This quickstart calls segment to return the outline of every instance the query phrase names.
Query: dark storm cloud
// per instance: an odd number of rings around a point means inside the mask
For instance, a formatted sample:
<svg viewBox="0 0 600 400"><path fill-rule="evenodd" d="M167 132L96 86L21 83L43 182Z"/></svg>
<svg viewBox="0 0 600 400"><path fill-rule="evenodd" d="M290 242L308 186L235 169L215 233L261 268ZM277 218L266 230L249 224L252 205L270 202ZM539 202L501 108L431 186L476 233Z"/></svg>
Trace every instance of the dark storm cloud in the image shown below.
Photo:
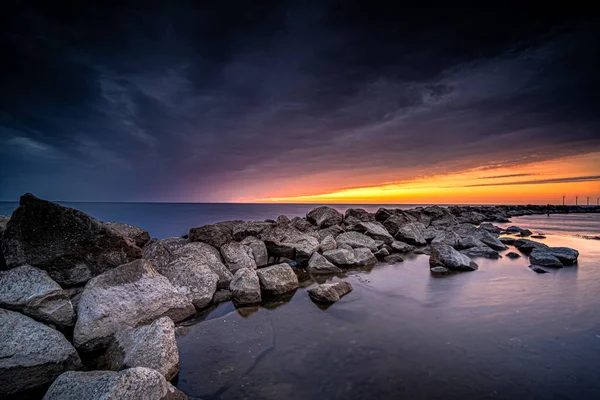
<svg viewBox="0 0 600 400"><path fill-rule="evenodd" d="M457 171L466 168L510 165L598 150L598 34L594 21L573 15L536 16L490 11L409 10L347 2L279 2L256 4L250 1L198 7L184 1L171 5L72 7L68 9L16 6L4 15L2 51L6 62L0 67L3 95L0 101L1 181L0 198L15 199L20 192L33 191L45 197L78 200L226 200L253 186L328 171L351 171L347 182L332 182L331 188L352 186L352 176L369 185L364 175L393 171L399 180L422 174Z"/></svg>

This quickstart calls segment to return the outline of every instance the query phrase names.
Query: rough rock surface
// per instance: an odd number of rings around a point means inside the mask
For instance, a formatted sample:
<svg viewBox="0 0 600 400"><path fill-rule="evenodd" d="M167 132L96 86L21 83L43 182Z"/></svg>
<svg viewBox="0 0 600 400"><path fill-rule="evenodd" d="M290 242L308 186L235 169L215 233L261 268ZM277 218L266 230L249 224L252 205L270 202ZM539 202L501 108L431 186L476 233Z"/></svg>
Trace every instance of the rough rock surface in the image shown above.
<svg viewBox="0 0 600 400"><path fill-rule="evenodd" d="M267 248L264 242L252 236L247 236L241 243L251 248L252 256L257 267L262 267L268 265L268 253Z"/></svg>
<svg viewBox="0 0 600 400"><path fill-rule="evenodd" d="M115 333L124 329L149 323L158 318L164 316L170 317L173 321L178 322L194 314L195 310L193 304L172 285L168 279L157 272L147 260L138 260L131 263L122 265L90 280L86 286L79 303L78 310L78 318L74 331L73 340L76 347L84 351L89 351L98 349L108 346Z"/></svg>
<svg viewBox="0 0 600 400"><path fill-rule="evenodd" d="M532 265L539 266L555 268L562 268L563 264L558 258L551 254L547 252L539 250L533 250L530 255L529 261Z"/></svg>
<svg viewBox="0 0 600 400"><path fill-rule="evenodd" d="M450 270L446 268L441 266L436 266L438 267L434 267L430 268L430 272L434 274L446 274L450 272Z"/></svg>
<svg viewBox="0 0 600 400"><path fill-rule="evenodd" d="M314 288L308 290L308 294L313 301L321 303L332 303L337 301L343 296L352 291L353 289L350 283L346 282L336 282L334 283L322 284Z"/></svg>
<svg viewBox="0 0 600 400"><path fill-rule="evenodd" d="M84 399L131 400L145 399L150 400L185 400L187 396L170 384L158 371L149 368L137 367L118 372L108 371L74 372L70 371L63 374L53 383L44 397L44 400L80 400Z"/></svg>
<svg viewBox="0 0 600 400"><path fill-rule="evenodd" d="M415 247L406 243L399 241L393 241L390 246L391 246L392 250L398 252L403 253L407 253L415 250Z"/></svg>
<svg viewBox="0 0 600 400"><path fill-rule="evenodd" d="M463 254L469 257L480 257L485 258L496 259L501 257L499 253L489 247L484 245L485 246L472 247L459 251Z"/></svg>
<svg viewBox="0 0 600 400"><path fill-rule="evenodd" d="M299 286L298 278L292 269L288 264L283 263L276 265L260 269L257 272L262 290L271 295L280 295L297 289Z"/></svg>
<svg viewBox="0 0 600 400"><path fill-rule="evenodd" d="M579 251L566 247L551 247L546 251L555 257L560 260L563 265L571 265L576 263L579 255Z"/></svg>
<svg viewBox="0 0 600 400"><path fill-rule="evenodd" d="M218 249L226 243L233 241L232 231L230 227L223 223L219 223L215 224L210 224L195 228L191 228L189 231L188 238L190 242L204 242Z"/></svg>
<svg viewBox="0 0 600 400"><path fill-rule="evenodd" d="M373 253L376 258L381 259L382 259L390 255L390 251L386 248L384 247L380 249L377 252Z"/></svg>
<svg viewBox="0 0 600 400"><path fill-rule="evenodd" d="M315 237L317 233L312 234L302 232L292 226L276 226L261 232L260 239L264 241L270 255L277 257L285 257L293 260L302 261L308 260L313 253L319 249L319 240Z"/></svg>
<svg viewBox="0 0 600 400"><path fill-rule="evenodd" d="M243 244L236 242L231 242L223 245L220 250L222 256L226 265L231 272L235 274L236 271L242 268L256 269L257 267L251 248Z"/></svg>
<svg viewBox="0 0 600 400"><path fill-rule="evenodd" d="M321 228L325 228L334 225L338 225L342 223L343 219L343 215L336 210L330 207L324 206L316 208L307 213L306 218L309 222Z"/></svg>
<svg viewBox="0 0 600 400"><path fill-rule="evenodd" d="M0 272L0 307L20 312L46 324L51 324L62 330L75 324L75 313L68 294L44 271L28 265L24 265L7 271Z"/></svg>
<svg viewBox="0 0 600 400"><path fill-rule="evenodd" d="M159 268L168 265L172 260L173 256L172 251L165 246L162 241L153 238L143 247L142 252L142 257L147 260L151 262L153 266Z"/></svg>
<svg viewBox="0 0 600 400"><path fill-rule="evenodd" d="M527 254L531 253L534 249L538 249L543 250L548 249L548 246L542 243L541 243L527 239L518 239L513 242L513 245L520 251L526 254Z"/></svg>
<svg viewBox="0 0 600 400"><path fill-rule="evenodd" d="M448 245L456 249L460 247L461 236L452 231L444 231L437 235L431 242L433 244L440 243Z"/></svg>
<svg viewBox="0 0 600 400"><path fill-rule="evenodd" d="M252 269L244 268L237 271L236 272L230 285L230 289L233 300L240 305L245 305L258 304L262 301L260 282L256 270Z"/></svg>
<svg viewBox="0 0 600 400"><path fill-rule="evenodd" d="M460 253L450 246L442 243L431 244L431 251L429 263L431 267L441 266L450 270L463 271L473 271L478 269L478 265L468 257Z"/></svg>
<svg viewBox="0 0 600 400"><path fill-rule="evenodd" d="M175 377L179 371L179 355L175 335L175 327L173 321L166 316L158 319L151 324L125 330L118 332L103 356L103 360L107 369L115 371L136 367L147 367L158 371L169 381Z"/></svg>
<svg viewBox="0 0 600 400"><path fill-rule="evenodd" d="M320 245L320 249L322 253L323 252L336 249L337 247L337 243L334 238L333 235L328 235L321 241Z"/></svg>
<svg viewBox="0 0 600 400"><path fill-rule="evenodd" d="M483 222L485 223L481 223L479 227L493 234L501 234L499 233L503 230L502 229L488 222Z"/></svg>
<svg viewBox="0 0 600 400"><path fill-rule="evenodd" d="M407 243L415 245L424 245L427 243L424 237L421 229L422 225L415 223L408 223L399 228L399 229L395 235L396 239L398 239Z"/></svg>
<svg viewBox="0 0 600 400"><path fill-rule="evenodd" d="M368 248L364 248L355 248L354 251L355 263L354 267L359 267L370 266L376 264L377 260L373 253Z"/></svg>
<svg viewBox="0 0 600 400"><path fill-rule="evenodd" d="M188 298L196 308L202 309L208 306L211 302L217 287L219 276L208 265L199 263L196 257L190 256L177 258L167 265L163 267L156 267L157 271L168 279L177 291Z"/></svg>
<svg viewBox="0 0 600 400"><path fill-rule="evenodd" d="M323 256L330 262L337 266L342 267L352 267L356 265L356 259L354 253L354 249L350 250L343 248L337 248L339 249L330 250L323 253Z"/></svg>
<svg viewBox="0 0 600 400"><path fill-rule="evenodd" d="M521 257L518 253L512 252L510 252L506 254L506 257L513 259L519 258Z"/></svg>
<svg viewBox="0 0 600 400"><path fill-rule="evenodd" d="M0 311L0 397L39 387L51 382L64 371L83 368L79 356L74 348L61 333L20 313L1 309Z"/></svg>
<svg viewBox="0 0 600 400"><path fill-rule="evenodd" d="M404 261L404 259L401 255L397 254L391 254L391 255L384 257L384 261L390 264L392 264L399 263Z"/></svg>
<svg viewBox="0 0 600 400"><path fill-rule="evenodd" d="M393 236L390 234L384 226L377 222L359 222L357 225L359 231L364 233L368 236L375 240L380 240L387 244L391 244L394 240Z"/></svg>
<svg viewBox="0 0 600 400"><path fill-rule="evenodd" d="M246 221L239 223L235 224L232 229L233 238L238 241L242 241L249 237L257 237L264 231L269 229L273 224L268 222L262 221ZM281 225L287 225L290 223L289 218L282 218L286 216L280 216L277 223Z"/></svg>
<svg viewBox="0 0 600 400"><path fill-rule="evenodd" d="M12 268L27 264L47 271L52 279L63 286L74 286L83 284L93 277L124 263L141 258L142 251L129 240L108 227L103 223L82 212L47 201L39 199L31 194L21 196L19 207L14 211L3 235L2 248L8 268Z"/></svg>
<svg viewBox="0 0 600 400"><path fill-rule="evenodd" d="M467 236L459 239L457 248L462 249L466 249L474 247L482 247L486 246L485 244L478 239L473 236Z"/></svg>
<svg viewBox="0 0 600 400"><path fill-rule="evenodd" d="M360 221L367 222L371 222L375 221L375 217L374 214L372 214L363 209L357 208L350 208L346 210L344 215L344 219L353 218Z"/></svg>
<svg viewBox="0 0 600 400"><path fill-rule="evenodd" d="M108 222L104 224L111 229L115 231L122 236L132 241L135 245L139 247L143 247L146 243L150 241L150 237L149 233L145 230L139 227L123 223L117 222Z"/></svg>
<svg viewBox="0 0 600 400"><path fill-rule="evenodd" d="M539 274L544 274L549 272L540 267L535 265L530 265L529 267L535 272Z"/></svg>
<svg viewBox="0 0 600 400"><path fill-rule="evenodd" d="M233 276L230 270L223 264L219 250L208 244L200 242L192 242L174 251L173 250L172 259L174 260L178 258L192 257L199 264L204 264L219 276L218 284L218 288L228 288Z"/></svg>
<svg viewBox="0 0 600 400"><path fill-rule="evenodd" d="M341 234L337 236L336 241L338 246L346 244L354 248L367 248L373 252L376 252L378 249L376 242L370 237L366 235L359 232L352 231Z"/></svg>
<svg viewBox="0 0 600 400"><path fill-rule="evenodd" d="M232 298L232 293L230 290L226 289L221 289L216 291L212 301L216 304L217 304L230 301Z"/></svg>
<svg viewBox="0 0 600 400"><path fill-rule="evenodd" d="M315 251L311 257L308 262L308 271L313 274L337 274L342 272L342 270L330 262L323 256Z"/></svg>

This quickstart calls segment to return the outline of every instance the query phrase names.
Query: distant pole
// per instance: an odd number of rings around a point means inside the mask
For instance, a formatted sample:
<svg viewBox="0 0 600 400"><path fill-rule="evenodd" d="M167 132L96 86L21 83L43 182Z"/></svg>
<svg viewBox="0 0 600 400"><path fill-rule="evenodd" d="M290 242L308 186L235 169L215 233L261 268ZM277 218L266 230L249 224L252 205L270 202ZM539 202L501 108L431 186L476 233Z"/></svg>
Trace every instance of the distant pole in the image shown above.
<svg viewBox="0 0 600 400"><path fill-rule="evenodd" d="M587 198L587 206L589 206L589 195Z"/></svg>
<svg viewBox="0 0 600 400"><path fill-rule="evenodd" d="M600 197L598 197L597 200L597 205L600 205Z"/></svg>
<svg viewBox="0 0 600 400"><path fill-rule="evenodd" d="M578 196L576 196L576 205L578 205Z"/></svg>
<svg viewBox="0 0 600 400"><path fill-rule="evenodd" d="M565 203L565 197L563 194L562 199L562 204L564 207Z"/></svg>

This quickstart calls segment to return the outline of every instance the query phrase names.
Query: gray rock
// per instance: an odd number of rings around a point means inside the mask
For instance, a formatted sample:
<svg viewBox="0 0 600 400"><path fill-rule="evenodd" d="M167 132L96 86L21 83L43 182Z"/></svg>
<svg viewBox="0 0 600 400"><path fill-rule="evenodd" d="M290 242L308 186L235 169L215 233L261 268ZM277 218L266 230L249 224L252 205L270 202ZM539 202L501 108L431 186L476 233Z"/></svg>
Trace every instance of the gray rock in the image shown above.
<svg viewBox="0 0 600 400"><path fill-rule="evenodd" d="M550 247L547 251L552 255L561 261L562 265L571 265L576 263L579 255L579 251L566 247Z"/></svg>
<svg viewBox="0 0 600 400"><path fill-rule="evenodd" d="M51 324L63 330L75 324L75 313L68 294L44 271L28 265L24 265L7 271L0 272L0 307L20 312L46 324Z"/></svg>
<svg viewBox="0 0 600 400"><path fill-rule="evenodd" d="M307 213L306 218L309 222L321 228L325 228L334 225L340 225L343 221L343 217L341 213L334 209L330 207L324 206L316 208Z"/></svg>
<svg viewBox="0 0 600 400"><path fill-rule="evenodd" d="M147 260L138 260L120 266L94 278L88 282L81 297L78 308L78 318L74 331L73 340L76 347L83 351L90 351L107 347L117 331L149 323L158 318L165 316L170 317L173 321L178 322L194 314L195 310L193 304L172 285L168 279L157 272Z"/></svg>
<svg viewBox="0 0 600 400"><path fill-rule="evenodd" d="M337 266L342 267L352 267L356 265L356 259L354 253L354 249L350 250L343 248L339 248L334 250L330 250L323 253L323 256L330 262Z"/></svg>
<svg viewBox="0 0 600 400"><path fill-rule="evenodd" d="M0 398L26 390L37 388L50 383L64 371L83 368L79 356L73 347L61 333L20 313L1 309L0 311Z"/></svg>
<svg viewBox="0 0 600 400"><path fill-rule="evenodd" d="M502 229L488 222L483 222L485 223L481 223L479 227L493 234L501 234L499 233L503 230Z"/></svg>
<svg viewBox="0 0 600 400"><path fill-rule="evenodd" d="M141 367L135 367L118 372L110 371L102 371L80 372L69 371L59 376L57 380L53 383L44 397L44 400L79 400L83 399L132 400L144 399L153 400L185 400L187 396L170 384L157 370Z"/></svg>
<svg viewBox="0 0 600 400"><path fill-rule="evenodd" d="M196 228L191 228L189 231L188 238L190 242L204 242L218 249L226 243L233 241L233 237L231 228L225 224L217 223L219 224L212 224L206 225Z"/></svg>
<svg viewBox="0 0 600 400"><path fill-rule="evenodd" d="M330 262L323 256L316 252L311 256L308 262L308 270L310 273L319 275L324 274L337 274L342 272L342 270Z"/></svg>
<svg viewBox="0 0 600 400"><path fill-rule="evenodd" d="M167 265L172 261L173 257L172 251L165 246L162 242L158 240L153 238L144 246L142 250L143 258L151 262L154 267L158 268L163 267Z"/></svg>
<svg viewBox="0 0 600 400"><path fill-rule="evenodd" d="M233 300L240 305L247 305L258 304L262 301L260 282L257 272L253 269L244 268L237 271L236 272L230 285L230 289Z"/></svg>
<svg viewBox="0 0 600 400"><path fill-rule="evenodd" d="M10 216L8 216L0 215L0 241L3 234L6 229L7 224L10 219Z"/></svg>
<svg viewBox="0 0 600 400"><path fill-rule="evenodd" d="M288 225L286 224L291 224L291 220L287 216L283 215L279 215L276 220L276 223L279 224L283 224Z"/></svg>
<svg viewBox="0 0 600 400"><path fill-rule="evenodd" d="M357 225L359 231L365 234L375 240L379 240L386 244L391 244L394 240L393 236L391 235L383 225L377 222L359 222Z"/></svg>
<svg viewBox="0 0 600 400"><path fill-rule="evenodd" d="M272 224L267 222L261 221L247 221L235 225L232 230L233 238L238 241L242 241L248 237L258 237L262 232L271 228ZM277 223L283 225L289 225L290 223L289 219L285 220L280 216Z"/></svg>
<svg viewBox="0 0 600 400"><path fill-rule="evenodd" d="M216 291L212 301L216 304L217 304L230 301L232 298L232 293L230 290L226 289L221 289Z"/></svg>
<svg viewBox="0 0 600 400"><path fill-rule="evenodd" d="M532 265L530 265L529 268L530 268L535 272L539 274L543 274L549 272L538 266Z"/></svg>
<svg viewBox="0 0 600 400"><path fill-rule="evenodd" d="M314 236L309 233L305 233L301 232L292 226L276 226L261 233L260 239L264 241L270 255L276 257L285 257L293 260L302 261L308 260L313 253L319 249L319 240Z"/></svg>
<svg viewBox="0 0 600 400"><path fill-rule="evenodd" d="M371 222L375 221L375 217L374 214L370 213L363 209L357 208L350 208L345 211L344 218L345 220L349 218L354 218L360 221L367 222Z"/></svg>
<svg viewBox="0 0 600 400"><path fill-rule="evenodd" d="M519 233L520 236L523 237L531 236L533 234L530 230L526 229L525 229L520 232Z"/></svg>
<svg viewBox="0 0 600 400"><path fill-rule="evenodd" d="M263 241L251 236L244 239L241 243L251 248L252 256L257 267L262 267L268 265L268 253L266 245Z"/></svg>
<svg viewBox="0 0 600 400"><path fill-rule="evenodd" d="M142 257L142 251L128 239L109 228L103 223L82 212L40 199L28 193L21 197L19 206L14 212L6 227L1 244L8 268L12 268L27 264L47 271L52 279L63 286L75 286L83 284L93 277L122 264Z"/></svg>
<svg viewBox="0 0 600 400"><path fill-rule="evenodd" d="M367 248L373 252L377 252L378 248L374 240L370 237L358 232L352 231L343 233L337 236L336 241L339 246L346 244L354 248Z"/></svg>
<svg viewBox="0 0 600 400"><path fill-rule="evenodd" d="M220 250L222 256L228 269L233 273L242 268L256 269L257 267L253 257L252 251L249 247L237 242L231 242L223 245Z"/></svg>
<svg viewBox="0 0 600 400"><path fill-rule="evenodd" d="M154 369L163 375L168 382L179 373L179 354L175 334L175 327L173 321L167 317L163 317L156 320L152 324L128 329L118 332L103 356L103 362L107 370L117 371L135 367L144 367Z"/></svg>
<svg viewBox="0 0 600 400"><path fill-rule="evenodd" d="M514 245L514 244L517 239L513 237L500 237L499 240L502 243L506 245Z"/></svg>
<svg viewBox="0 0 600 400"><path fill-rule="evenodd" d="M404 215L395 213L390 215L386 219L382 220L383 225L389 233L393 236L395 236L400 228L405 225L413 221L409 218ZM384 214L382 217L386 215ZM376 216L377 219L377 213ZM379 209L382 210L384 209Z"/></svg>
<svg viewBox="0 0 600 400"><path fill-rule="evenodd" d="M513 243L516 248L520 251L526 254L532 253L531 252L535 249L544 250L548 249L548 246L542 243L537 242L527 239L519 239L513 242Z"/></svg>
<svg viewBox="0 0 600 400"><path fill-rule="evenodd" d="M382 259L390 255L390 253L388 249L384 247L380 249L377 252L373 253L376 258L378 259Z"/></svg>
<svg viewBox="0 0 600 400"><path fill-rule="evenodd" d="M399 263L404 261L404 259L401 255L397 254L392 254L383 258L386 263L392 264Z"/></svg>
<svg viewBox="0 0 600 400"><path fill-rule="evenodd" d="M434 267L430 268L430 272L433 274L447 274L451 271L450 270L444 267L438 266L436 267Z"/></svg>
<svg viewBox="0 0 600 400"><path fill-rule="evenodd" d="M454 248L459 248L460 246L461 237L457 234L451 231L444 231L434 238L430 243L433 244L440 243L448 245Z"/></svg>
<svg viewBox="0 0 600 400"><path fill-rule="evenodd" d="M312 224L304 218L298 217L294 217L292 220L292 226L296 229L301 232L309 232L314 231L315 228L313 224Z"/></svg>
<svg viewBox="0 0 600 400"><path fill-rule="evenodd" d="M167 278L178 292L186 297L197 309L202 309L210 305L216 291L219 278L218 274L205 264L199 263L196 257L191 256L177 258L166 266L155 268L159 273Z"/></svg>
<svg viewBox="0 0 600 400"><path fill-rule="evenodd" d="M279 295L296 290L299 286L298 278L292 269L288 264L283 263L280 264L260 269L257 272L262 290L270 295Z"/></svg>
<svg viewBox="0 0 600 400"><path fill-rule="evenodd" d="M424 245L427 243L423 235L421 227L422 227L422 224L414 223L409 223L400 227L398 231L395 236L397 240L398 239L404 242L415 245Z"/></svg>
<svg viewBox="0 0 600 400"><path fill-rule="evenodd" d="M353 252L354 249L350 245L346 244L340 244L339 246L338 244L338 249L342 249L347 250L351 252Z"/></svg>
<svg viewBox="0 0 600 400"><path fill-rule="evenodd" d="M506 254L506 257L513 259L519 258L521 257L518 253L512 252L510 252Z"/></svg>
<svg viewBox="0 0 600 400"><path fill-rule="evenodd" d="M537 250L533 250L530 255L529 261L533 265L547 267L558 268L562 268L563 266L562 262L557 258L551 254L543 251Z"/></svg>
<svg viewBox="0 0 600 400"><path fill-rule="evenodd" d="M467 236L459 239L457 248L460 249L466 249L474 247L482 247L486 246L485 244L478 239L472 236Z"/></svg>
<svg viewBox="0 0 600 400"><path fill-rule="evenodd" d="M434 227L427 227L426 229L422 230L422 233L423 237L427 243L429 243L438 235L443 231L438 228Z"/></svg>
<svg viewBox="0 0 600 400"><path fill-rule="evenodd" d="M320 244L320 248L321 252L323 252L336 249L337 247L337 243L332 235L328 235L322 240Z"/></svg>
<svg viewBox="0 0 600 400"><path fill-rule="evenodd" d="M190 243L188 239L177 237L170 237L172 238L168 238L160 240L160 243L168 250L172 252Z"/></svg>
<svg viewBox="0 0 600 400"><path fill-rule="evenodd" d="M478 269L478 265L465 255L460 253L450 246L442 243L431 244L431 253L429 262L431 267L441 266L450 270L463 271L473 271Z"/></svg>
<svg viewBox="0 0 600 400"><path fill-rule="evenodd" d="M415 247L406 243L399 241L392 241L391 246L392 250L398 252L403 253L407 253L415 250Z"/></svg>
<svg viewBox="0 0 600 400"><path fill-rule="evenodd" d="M479 224L486 220L487 218L485 215L475 211L468 211L461 213L456 219L459 223L463 222L467 222L475 224Z"/></svg>
<svg viewBox="0 0 600 400"><path fill-rule="evenodd" d="M317 231L317 238L321 241L327 237L327 236L331 236L334 238L338 236L340 234L345 232L346 230L340 226L338 225L334 225L329 227L328 227Z"/></svg>
<svg viewBox="0 0 600 400"><path fill-rule="evenodd" d="M531 238L538 239L546 239L546 236L542 235L538 235L540 234L536 235L530 235Z"/></svg>
<svg viewBox="0 0 600 400"><path fill-rule="evenodd" d="M478 257L494 259L500 258L500 254L496 251L487 246L483 245L484 246L472 247L459 251L463 254L469 257Z"/></svg>
<svg viewBox="0 0 600 400"><path fill-rule="evenodd" d="M354 266L359 267L370 266L376 264L377 260L373 253L367 248L360 247L362 248L354 248L354 256L356 260Z"/></svg>
<svg viewBox="0 0 600 400"><path fill-rule="evenodd" d="M510 226L504 230L508 233L517 234L524 230L523 229L523 228L516 226Z"/></svg>
<svg viewBox="0 0 600 400"><path fill-rule="evenodd" d="M478 230L478 233L474 236L489 247L495 250L506 250L508 247L497 238L490 233L484 230Z"/></svg>
<svg viewBox="0 0 600 400"><path fill-rule="evenodd" d="M352 291L353 289L351 284L347 282L334 282L336 283L321 284L316 287L308 290L308 294L313 301L321 303L333 303L339 300L343 296Z"/></svg>
<svg viewBox="0 0 600 400"><path fill-rule="evenodd" d="M150 241L150 237L149 233L145 230L139 227L118 222L108 222L104 224L111 229L115 231L122 236L130 240L139 247L143 247L146 243Z"/></svg>
<svg viewBox="0 0 600 400"><path fill-rule="evenodd" d="M207 266L218 275L219 279L217 284L218 288L228 288L233 276L232 272L222 263L219 250L208 244L200 242L193 242L195 243L190 243L174 251L172 255L173 260L190 257L194 259L197 264L203 264Z"/></svg>

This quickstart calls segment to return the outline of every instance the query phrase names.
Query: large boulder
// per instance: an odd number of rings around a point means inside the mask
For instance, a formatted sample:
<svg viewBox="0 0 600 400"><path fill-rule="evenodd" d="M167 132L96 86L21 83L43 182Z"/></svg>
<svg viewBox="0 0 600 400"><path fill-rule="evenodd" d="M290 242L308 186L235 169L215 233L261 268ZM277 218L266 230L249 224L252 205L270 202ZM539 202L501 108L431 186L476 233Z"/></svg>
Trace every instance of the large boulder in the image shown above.
<svg viewBox="0 0 600 400"><path fill-rule="evenodd" d="M180 293L170 282L167 278L157 272L147 260L139 260L120 266L90 280L86 286L78 305L78 319L74 329L73 341L76 347L83 351L90 351L107 347L117 331L149 323L163 316L168 316L175 322L179 322L195 313L195 308L186 296Z"/></svg>
<svg viewBox="0 0 600 400"><path fill-rule="evenodd" d="M501 233L502 229L488 222L483 222L485 223L481 223L479 227L493 234L499 235Z"/></svg>
<svg viewBox="0 0 600 400"><path fill-rule="evenodd" d="M450 270L461 271L473 271L478 269L478 265L465 255L460 253L450 246L442 243L431 244L431 251L429 263L430 263L430 267L435 267L439 266L444 267Z"/></svg>
<svg viewBox="0 0 600 400"><path fill-rule="evenodd" d="M348 268L356 265L356 258L354 254L354 250L352 250L341 248L332 250L326 251L322 254L327 260L335 265L340 267L344 267Z"/></svg>
<svg viewBox="0 0 600 400"><path fill-rule="evenodd" d="M452 246L459 249L468 249L474 247L482 247L486 246L485 244L478 239L473 236L468 236L460 238L459 239L457 246Z"/></svg>
<svg viewBox="0 0 600 400"><path fill-rule="evenodd" d="M156 267L157 271L168 279L177 291L187 297L190 302L198 309L202 309L206 307L210 304L217 289L217 285L219 280L219 275L212 270L208 265L199 262L197 258L192 256L178 257L166 266Z"/></svg>
<svg viewBox="0 0 600 400"><path fill-rule="evenodd" d="M272 225L272 223L261 221L246 221L237 224L233 226L232 231L233 239L237 241L242 241L248 237L258 237L264 230L269 229ZM287 222L282 218L279 218L280 223L285 225L290 223L288 218Z"/></svg>
<svg viewBox="0 0 600 400"><path fill-rule="evenodd" d="M30 389L41 387L50 383L64 371L82 368L81 361L76 351L66 338L59 332L20 313L1 309L0 310L0 397L6 396Z"/></svg>
<svg viewBox="0 0 600 400"><path fill-rule="evenodd" d="M533 250L530 255L529 259L531 264L537 266L557 268L562 268L563 266L562 262L557 258L553 255L547 252L539 250Z"/></svg>
<svg viewBox="0 0 600 400"><path fill-rule="evenodd" d="M203 264L207 266L219 276L218 288L228 288L233 276L232 272L223 264L219 250L206 243L200 242L193 242L187 244L184 246L177 249L172 252L172 260L175 260L179 258L193 258L197 264Z"/></svg>
<svg viewBox="0 0 600 400"><path fill-rule="evenodd" d="M454 248L460 248L460 243L461 237L457 234L452 231L444 231L437 235L430 243L433 244L440 243L448 245Z"/></svg>
<svg viewBox="0 0 600 400"><path fill-rule="evenodd" d="M323 239L321 240L320 245L319 247L321 252L323 252L336 249L337 247L337 243L334 238L333 235L328 235Z"/></svg>
<svg viewBox="0 0 600 400"><path fill-rule="evenodd" d="M262 301L260 282L257 273L254 269L244 268L237 270L230 285L230 289L233 300L240 305L247 305L258 304Z"/></svg>
<svg viewBox="0 0 600 400"><path fill-rule="evenodd" d="M330 262L323 256L315 251L311 257L308 262L308 271L313 274L317 275L326 274L337 274L342 272L342 270Z"/></svg>
<svg viewBox="0 0 600 400"><path fill-rule="evenodd" d="M60 329L64 330L75 324L75 313L68 294L54 281L50 277L47 272L28 265L24 265L7 271L0 272L0 307L20 312L44 323L53 325Z"/></svg>
<svg viewBox="0 0 600 400"><path fill-rule="evenodd" d="M377 222L359 222L356 226L359 231L364 233L373 239L382 241L386 244L390 244L394 241L393 237L384 226Z"/></svg>
<svg viewBox="0 0 600 400"><path fill-rule="evenodd" d="M299 286L298 278L292 269L288 264L284 263L260 269L257 272L262 290L266 293L272 295L280 295L297 289Z"/></svg>
<svg viewBox="0 0 600 400"><path fill-rule="evenodd" d="M147 367L158 371L169 381L175 377L179 371L179 354L175 334L175 327L173 321L167 317L161 317L149 325L126 329L118 332L103 356L102 361L106 369L117 371L134 367Z"/></svg>
<svg viewBox="0 0 600 400"><path fill-rule="evenodd" d="M40 199L29 193L21 196L19 207L14 211L3 235L2 248L9 269L26 264L45 270L57 282L63 286L75 286L83 284L93 277L122 264L142 257L142 251L129 240L103 223L80 211Z"/></svg>
<svg viewBox="0 0 600 400"><path fill-rule="evenodd" d="M479 229L475 236L479 240L489 247L495 250L505 250L509 248L503 243L495 236L487 231Z"/></svg>
<svg viewBox="0 0 600 400"><path fill-rule="evenodd" d="M483 245L484 246L480 246L470 247L459 252L469 257L478 257L494 259L500 258L500 254L496 251L487 246Z"/></svg>
<svg viewBox="0 0 600 400"><path fill-rule="evenodd" d="M276 226L266 230L261 233L260 237L264 242L270 255L277 257L284 257L299 261L303 261L308 260L313 253L319 249L319 240L314 236L309 233L302 232L290 225L286 226Z"/></svg>
<svg viewBox="0 0 600 400"><path fill-rule="evenodd" d="M143 248L142 251L142 257L147 260L151 262L153 266L157 267L157 268L166 266L172 261L173 257L172 251L160 240L152 238Z"/></svg>
<svg viewBox="0 0 600 400"><path fill-rule="evenodd" d="M526 254L532 253L531 252L536 249L541 250L547 250L548 246L542 243L534 241L527 239L518 239L513 242L513 245L520 251Z"/></svg>
<svg viewBox="0 0 600 400"><path fill-rule="evenodd" d="M218 249L219 248L226 243L233 241L233 236L231 227L225 223L218 223L216 224L210 224L195 228L191 228L189 231L188 238L190 242L204 242Z"/></svg>
<svg viewBox="0 0 600 400"><path fill-rule="evenodd" d="M555 257L560 260L563 265L571 265L576 263L579 255L579 253L577 250L566 247L550 247L548 252Z"/></svg>
<svg viewBox="0 0 600 400"><path fill-rule="evenodd" d="M351 218L355 219L359 221L368 222L374 222L375 220L375 215L366 211L366 210L359 208L350 208L345 211L344 218L344 220Z"/></svg>
<svg viewBox="0 0 600 400"><path fill-rule="evenodd" d="M232 242L222 245L220 251L226 265L232 273L233 273L242 268L256 269L257 267L256 263L253 257L252 250L247 246L238 242Z"/></svg>
<svg viewBox="0 0 600 400"><path fill-rule="evenodd" d="M393 241L390 246L393 251L403 253L407 253L415 250L415 247L406 243L399 241Z"/></svg>
<svg viewBox="0 0 600 400"><path fill-rule="evenodd" d="M427 243L423 235L423 224L412 222L402 225L396 233L395 238L404 242L415 245L424 245Z"/></svg>
<svg viewBox="0 0 600 400"><path fill-rule="evenodd" d="M355 267L360 267L369 266L373 265L377 263L377 259L370 249L361 247L361 248L354 248Z"/></svg>
<svg viewBox="0 0 600 400"><path fill-rule="evenodd" d="M253 259L257 267L262 267L268 265L268 253L267 248L264 242L252 236L248 236L241 243L247 246L251 249Z"/></svg>
<svg viewBox="0 0 600 400"><path fill-rule="evenodd" d="M334 225L340 225L343 221L343 215L336 210L330 207L324 206L316 208L307 213L306 218L309 222L321 228L325 228Z"/></svg>
<svg viewBox="0 0 600 400"><path fill-rule="evenodd" d="M337 236L336 241L338 245L342 245L346 244L354 248L367 248L373 252L376 252L378 249L376 242L370 237L366 235L359 232L352 231L348 232L345 232Z"/></svg>
<svg viewBox="0 0 600 400"><path fill-rule="evenodd" d="M319 285L315 288L309 289L308 293L311 299L316 302L323 303L332 303L337 301L343 296L352 291L353 289L351 284L347 282L334 282L336 283L323 284Z"/></svg>
<svg viewBox="0 0 600 400"><path fill-rule="evenodd" d="M139 227L123 223L117 222L108 222L104 224L119 234L124 237L132 241L135 245L139 247L143 247L146 243L150 241L150 237L149 233L145 230Z"/></svg>
<svg viewBox="0 0 600 400"><path fill-rule="evenodd" d="M69 371L59 376L46 393L43 400L79 400L83 399L132 400L144 399L153 400L184 400L188 397L173 386L156 370L143 367L135 367L118 372L110 371L102 371L80 372Z"/></svg>
<svg viewBox="0 0 600 400"><path fill-rule="evenodd" d="M3 234L6 229L7 224L10 219L10 216L8 216L0 215L0 240Z"/></svg>

